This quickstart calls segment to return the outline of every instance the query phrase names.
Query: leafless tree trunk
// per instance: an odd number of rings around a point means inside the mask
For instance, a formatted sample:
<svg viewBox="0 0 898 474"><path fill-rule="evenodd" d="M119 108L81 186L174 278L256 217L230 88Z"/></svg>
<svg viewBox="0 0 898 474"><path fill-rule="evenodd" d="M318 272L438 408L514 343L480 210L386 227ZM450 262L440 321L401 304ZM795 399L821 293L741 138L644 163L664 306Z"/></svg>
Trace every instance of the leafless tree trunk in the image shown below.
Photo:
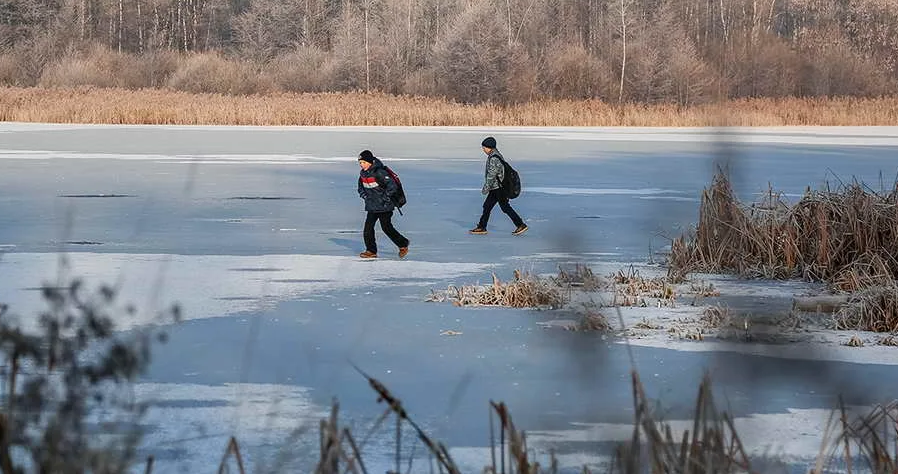
<svg viewBox="0 0 898 474"><path fill-rule="evenodd" d="M122 51L123 29L123 21L124 13L123 4L124 0L118 0L118 21L119 19L118 27L117 48L119 53L123 52Z"/></svg>
<svg viewBox="0 0 898 474"><path fill-rule="evenodd" d="M310 39L310 17L311 13L310 8L310 4L309 0L306 0L302 23L303 25L303 35L300 43L304 46L308 46L308 42Z"/></svg>
<svg viewBox="0 0 898 474"><path fill-rule="evenodd" d="M729 35L729 29L728 24L726 20L726 13L724 4L724 0L719 0L719 12L722 30L723 30L723 40L725 44L728 43Z"/></svg>
<svg viewBox="0 0 898 474"><path fill-rule="evenodd" d="M184 0L177 0L177 30L181 37L180 45L184 52L188 51L187 35L186 16L184 12Z"/></svg>
<svg viewBox="0 0 898 474"><path fill-rule="evenodd" d="M143 26L141 12L141 4L140 0L136 0L136 13L137 17L138 37L138 51L143 53L144 49L144 41Z"/></svg>
<svg viewBox="0 0 898 474"><path fill-rule="evenodd" d="M510 0L506 0L507 14L507 19L506 24L507 22L508 36L508 45L510 46L512 43L512 28L511 11Z"/></svg>
<svg viewBox="0 0 898 474"><path fill-rule="evenodd" d="M369 12L371 4L370 0L365 2L364 11L365 37L365 56L366 78L366 93L370 93L370 61L369 38Z"/></svg>
<svg viewBox="0 0 898 474"><path fill-rule="evenodd" d="M514 36L514 41L518 41L520 37L521 31L526 22L528 16L534 4L535 0L531 0L521 19L516 32Z"/></svg>
<svg viewBox="0 0 898 474"><path fill-rule="evenodd" d="M87 0L80 0L80 10L79 14L80 26L80 40L84 41L85 37L85 33L87 18Z"/></svg>
<svg viewBox="0 0 898 474"><path fill-rule="evenodd" d="M175 37L177 33L175 9L174 5L169 5L169 21L167 26L169 31L167 35L168 49L172 49L175 48Z"/></svg>
<svg viewBox="0 0 898 474"><path fill-rule="evenodd" d="M199 24L199 20L200 12L203 10L202 5L199 9L197 6L199 0L191 0L192 11L191 36L191 49L196 52L197 48L198 36Z"/></svg>
<svg viewBox="0 0 898 474"><path fill-rule="evenodd" d="M203 50L209 50L212 37L212 31L214 22L215 4L215 0L209 0L208 10L209 12L209 17L207 21L207 32L205 41Z"/></svg>
<svg viewBox="0 0 898 474"><path fill-rule="evenodd" d="M622 43L622 57L619 88L619 97L618 102L621 103L623 99L624 84L627 59L627 29L626 14L627 0L620 0L621 33Z"/></svg>
<svg viewBox="0 0 898 474"><path fill-rule="evenodd" d="M775 10L776 0L771 0L768 18L766 29L766 32L769 34L772 27Z"/></svg>

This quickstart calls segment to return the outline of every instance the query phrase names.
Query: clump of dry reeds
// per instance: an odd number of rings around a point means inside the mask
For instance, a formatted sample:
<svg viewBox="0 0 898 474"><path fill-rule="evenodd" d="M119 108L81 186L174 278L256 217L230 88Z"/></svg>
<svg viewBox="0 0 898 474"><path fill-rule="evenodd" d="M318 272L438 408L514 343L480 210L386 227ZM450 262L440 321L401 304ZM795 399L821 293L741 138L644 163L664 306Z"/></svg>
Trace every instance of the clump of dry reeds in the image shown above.
<svg viewBox="0 0 898 474"><path fill-rule="evenodd" d="M731 315L728 307L719 305L713 305L715 306L710 306L705 309L699 319L709 328L717 328L723 325L728 324L731 320Z"/></svg>
<svg viewBox="0 0 898 474"><path fill-rule="evenodd" d="M891 191L875 192L856 181L844 183L833 189L828 185L821 191L808 190L796 204L788 204L780 194L770 190L760 204L744 205L735 196L728 174L719 169L710 187L703 192L698 223L694 233L673 240L669 263L672 274L683 274L696 271L720 273L732 272L751 277L778 278L800 278L828 283L837 291L858 292L857 298L837 317L837 325L842 328L888 331L898 330L898 299L894 290L898 276L898 261L893 254L898 245L898 181Z"/></svg>
<svg viewBox="0 0 898 474"><path fill-rule="evenodd" d="M544 279L532 274L516 270L513 274L513 279L506 282L501 281L496 275L492 274L493 281L491 285L482 286L476 285L451 286L444 292L432 292L427 301L433 302L452 301L455 306L500 306L518 308L544 308L557 309L564 305L565 301L562 291L551 279Z"/></svg>
<svg viewBox="0 0 898 474"><path fill-rule="evenodd" d="M807 191L795 205L788 204L779 193L768 192L763 203L747 206L740 203L733 191L729 175L720 169L710 187L703 192L698 224L693 235L681 237L673 241L670 262L671 267L685 271L734 272L746 275L779 278L803 277L810 280L831 282L844 290L852 290L898 276L898 261L891 255L898 243L898 182L890 193L876 193L858 182L842 183L834 190L828 186L822 191Z"/></svg>
<svg viewBox="0 0 898 474"><path fill-rule="evenodd" d="M586 291L594 291L603 287L605 283L602 278L595 274L589 266L583 265L578 263L572 268L565 268L559 265L559 272L556 280L560 285L564 285L572 287L580 288Z"/></svg>
<svg viewBox="0 0 898 474"><path fill-rule="evenodd" d="M705 297L720 296L720 291L711 283L699 282L695 283L695 282L690 284L689 292L697 296L701 297Z"/></svg>
<svg viewBox="0 0 898 474"><path fill-rule="evenodd" d="M630 266L628 270L620 270L611 277L614 287L614 294L613 305L620 306L638 306L643 307L648 306L647 298L656 299L659 306L669 307L675 305L676 299L674 288L667 278L660 277L648 278L641 276L634 267Z"/></svg>
<svg viewBox="0 0 898 474"><path fill-rule="evenodd" d="M898 332L898 284L893 284L886 286L876 286L860 290L850 296L847 303L841 306L834 316L835 328L845 330L858 330L880 332Z"/></svg>

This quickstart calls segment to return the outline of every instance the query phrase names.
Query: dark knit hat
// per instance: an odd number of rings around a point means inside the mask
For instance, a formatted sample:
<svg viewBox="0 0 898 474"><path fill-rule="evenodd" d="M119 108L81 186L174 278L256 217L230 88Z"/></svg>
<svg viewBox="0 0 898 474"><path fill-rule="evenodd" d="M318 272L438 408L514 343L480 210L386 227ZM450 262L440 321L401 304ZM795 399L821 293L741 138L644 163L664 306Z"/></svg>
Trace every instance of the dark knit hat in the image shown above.
<svg viewBox="0 0 898 474"><path fill-rule="evenodd" d="M496 139L492 137L488 137L483 140L482 145L483 147L492 148L496 148L497 144Z"/></svg>
<svg viewBox="0 0 898 474"><path fill-rule="evenodd" d="M359 156L359 160L365 161L369 163L373 163L375 158L371 151L369 150L365 150L361 152Z"/></svg>

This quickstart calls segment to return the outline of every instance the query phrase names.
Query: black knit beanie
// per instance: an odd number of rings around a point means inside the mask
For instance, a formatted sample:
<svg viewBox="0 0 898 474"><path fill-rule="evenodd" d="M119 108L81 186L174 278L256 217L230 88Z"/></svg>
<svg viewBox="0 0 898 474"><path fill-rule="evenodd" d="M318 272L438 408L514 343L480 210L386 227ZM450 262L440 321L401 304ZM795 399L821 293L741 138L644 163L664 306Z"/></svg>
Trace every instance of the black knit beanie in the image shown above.
<svg viewBox="0 0 898 474"><path fill-rule="evenodd" d="M365 150L361 152L359 156L359 160L362 160L373 164L375 158L371 151L367 150Z"/></svg>
<svg viewBox="0 0 898 474"><path fill-rule="evenodd" d="M483 140L482 145L484 147L495 149L497 144L496 139L492 137L488 137Z"/></svg>

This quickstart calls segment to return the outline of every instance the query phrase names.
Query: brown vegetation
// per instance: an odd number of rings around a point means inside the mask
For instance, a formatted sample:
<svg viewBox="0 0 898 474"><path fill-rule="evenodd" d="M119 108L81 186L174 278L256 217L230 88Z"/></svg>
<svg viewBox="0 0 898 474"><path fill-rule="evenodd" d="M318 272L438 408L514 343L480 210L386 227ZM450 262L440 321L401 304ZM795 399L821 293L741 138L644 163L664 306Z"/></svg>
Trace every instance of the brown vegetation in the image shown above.
<svg viewBox="0 0 898 474"><path fill-rule="evenodd" d="M714 178L711 187L703 192L695 235L677 238L673 243L670 265L676 271L735 271L740 274L773 278L801 277L812 281L828 281L841 290L851 291L886 282L898 276L898 261L892 256L898 242L898 215L894 212L898 201L898 183L890 191L876 192L857 182L840 184L836 189L808 190L797 203L789 205L778 192L769 191L763 202L745 206L734 195L728 173L721 171Z"/></svg>
<svg viewBox="0 0 898 474"><path fill-rule="evenodd" d="M735 196L728 175L721 170L714 178L711 187L703 192L698 223L694 233L674 239L670 259L670 273L679 276L694 271L717 272L733 272L752 277L779 278L803 278L807 280L827 282L834 290L853 293L844 305L840 303L836 317L836 328L891 332L898 331L898 292L895 287L898 276L898 262L893 255L898 242L898 183L890 190L875 192L859 182L842 183L835 189L828 187L818 191L808 190L797 203L788 204L779 193L769 191L762 202L744 206Z"/></svg>
<svg viewBox="0 0 898 474"><path fill-rule="evenodd" d="M246 71L224 60L197 57L183 64L169 56L159 55L147 74L147 82L158 83L164 71L174 71L164 83L190 90L213 89L220 93L200 94L167 89L104 89L87 86L72 88L34 88L0 87L0 121L66 123L124 124L323 126L682 126L881 125L898 123L898 98L864 99L752 99L684 108L672 105L609 104L596 100L571 101L559 100L505 106L469 105L433 98L357 93L308 93L272 92L262 95L231 95L227 94L258 84L270 84L288 80L275 78L269 82L237 81ZM42 79L45 84L56 84L61 76L90 75L84 71L51 69ZM132 76L120 76L114 86ZM0 56L0 74L4 73L3 60Z"/></svg>
<svg viewBox="0 0 898 474"><path fill-rule="evenodd" d="M438 302L449 300L456 306L500 306L518 308L560 308L564 303L564 298L560 288L551 281L516 269L512 281L503 282L494 274L492 275L493 283L487 286L467 285L459 287L451 286L444 292L433 292L427 301Z"/></svg>
<svg viewBox="0 0 898 474"><path fill-rule="evenodd" d="M675 306L676 296L674 288L667 277L646 278L641 276L638 271L631 266L626 272L622 270L613 276L614 292L614 299L612 304L616 306L640 306L644 307L648 305L646 298L651 298L657 301L658 306Z"/></svg>
<svg viewBox="0 0 898 474"><path fill-rule="evenodd" d="M885 286L874 286L865 288L850 296L847 303L835 313L835 325L837 329L898 333L898 285L892 283Z"/></svg>

